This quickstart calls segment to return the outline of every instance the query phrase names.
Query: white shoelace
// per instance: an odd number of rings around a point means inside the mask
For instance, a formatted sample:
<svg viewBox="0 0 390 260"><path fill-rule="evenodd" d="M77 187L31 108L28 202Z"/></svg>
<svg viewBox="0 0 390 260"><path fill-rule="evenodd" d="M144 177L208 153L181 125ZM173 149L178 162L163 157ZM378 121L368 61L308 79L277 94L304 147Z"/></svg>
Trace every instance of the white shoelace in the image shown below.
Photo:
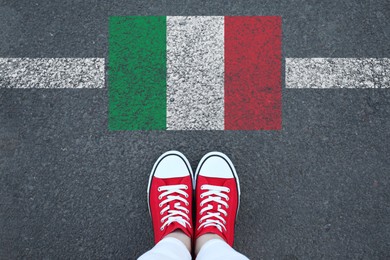
<svg viewBox="0 0 390 260"><path fill-rule="evenodd" d="M183 195L186 199L190 196L184 190L188 190L188 186L183 184L179 185L174 185L160 186L158 189L159 192L164 191L158 198L161 200L165 197L167 198L158 204L161 209L166 203L167 205L159 212L162 216L167 210L169 215L164 216L161 220L162 223L164 223L160 229L163 230L167 226L173 222L177 222L183 226L189 225L190 228L192 226L189 222L190 219L188 215L190 211L181 205L183 202L186 206L190 205L188 201L182 197L178 195L170 195L175 193ZM174 202L174 208L170 209L169 202Z"/></svg>
<svg viewBox="0 0 390 260"><path fill-rule="evenodd" d="M200 198L205 198L200 203L201 210L200 215L206 212L206 215L202 217L199 221L201 224L198 229L209 226L213 226L217 227L220 232L222 232L222 227L226 232L226 228L225 226L226 222L225 217L227 216L227 212L222 208L222 204L227 210L229 204L221 198L223 198L228 201L230 196L222 192L230 193L230 189L226 187L222 186L208 185L203 185L199 188L202 190L206 190L205 192L201 193ZM210 202L214 202L218 204L216 209L210 204L207 205L207 207L202 208L205 204Z"/></svg>

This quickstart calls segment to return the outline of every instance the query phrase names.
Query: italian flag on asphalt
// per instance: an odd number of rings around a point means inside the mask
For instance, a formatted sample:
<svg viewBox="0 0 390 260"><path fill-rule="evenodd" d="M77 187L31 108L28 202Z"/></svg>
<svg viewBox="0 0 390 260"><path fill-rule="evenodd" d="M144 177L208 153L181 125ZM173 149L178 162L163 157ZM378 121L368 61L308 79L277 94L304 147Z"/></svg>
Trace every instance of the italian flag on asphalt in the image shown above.
<svg viewBox="0 0 390 260"><path fill-rule="evenodd" d="M109 59L108 63L109 105L109 129L114 130L281 130L281 40L282 36L281 17L275 16L142 16L130 16L128 17L111 17L109 23Z"/></svg>

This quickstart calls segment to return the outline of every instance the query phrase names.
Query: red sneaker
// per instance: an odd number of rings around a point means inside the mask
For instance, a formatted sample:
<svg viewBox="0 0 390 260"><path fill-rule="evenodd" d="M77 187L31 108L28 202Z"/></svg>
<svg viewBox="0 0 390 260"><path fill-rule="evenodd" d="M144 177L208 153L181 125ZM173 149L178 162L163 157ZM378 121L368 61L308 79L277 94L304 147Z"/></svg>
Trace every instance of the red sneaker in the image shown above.
<svg viewBox="0 0 390 260"><path fill-rule="evenodd" d="M149 210L152 220L154 232L155 243L157 243L168 234L178 229L182 231L192 239L193 234L192 221L192 169L187 159L182 153L175 151L168 151L159 157L155 163L151 172L147 191L148 195L148 202Z"/></svg>
<svg viewBox="0 0 390 260"><path fill-rule="evenodd" d="M233 246L234 238L234 228L239 206L240 193L239 180L234 165L225 154L218 152L210 152L202 158L197 168L195 175L196 222L195 239L204 234L209 233L217 234L221 237L231 246Z"/></svg>

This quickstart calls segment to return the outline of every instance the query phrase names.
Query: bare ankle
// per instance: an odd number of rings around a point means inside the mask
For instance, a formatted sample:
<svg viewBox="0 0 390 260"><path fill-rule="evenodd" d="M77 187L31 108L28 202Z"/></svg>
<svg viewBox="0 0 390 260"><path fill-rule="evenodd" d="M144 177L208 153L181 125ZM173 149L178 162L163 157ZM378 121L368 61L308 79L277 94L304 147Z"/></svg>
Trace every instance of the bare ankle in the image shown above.
<svg viewBox="0 0 390 260"><path fill-rule="evenodd" d="M186 247L189 251L191 254L191 238L182 231L178 229L165 236L168 237L172 237L177 239L181 241Z"/></svg>
<svg viewBox="0 0 390 260"><path fill-rule="evenodd" d="M199 255L198 254L200 250L203 246L204 244L213 239L218 239L223 240L219 235L211 233L207 233L203 235L202 235L198 238L197 239L195 243L195 255Z"/></svg>

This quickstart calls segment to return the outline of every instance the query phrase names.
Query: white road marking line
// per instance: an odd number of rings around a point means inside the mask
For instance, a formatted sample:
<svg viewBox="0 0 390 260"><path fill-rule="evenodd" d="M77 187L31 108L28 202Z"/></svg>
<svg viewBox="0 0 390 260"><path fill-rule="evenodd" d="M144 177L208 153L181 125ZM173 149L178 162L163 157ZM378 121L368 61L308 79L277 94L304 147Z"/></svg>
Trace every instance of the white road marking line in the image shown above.
<svg viewBox="0 0 390 260"><path fill-rule="evenodd" d="M200 129L204 128L213 129L223 129L223 74L224 70L223 59L223 34L216 37L222 38L220 44L212 51L217 53L215 57L206 56L196 61L188 57L179 57L184 54L184 44L181 49L172 50L173 46L169 42L169 35L167 40L168 50L172 58L168 57L167 64L167 88L168 129L183 129L183 124L188 124L187 115L193 119L193 115L183 114L173 108L176 98L181 104L206 106L203 111L207 111L207 105L212 105L211 110L201 115L194 115L198 122L194 122L184 128ZM46 89L59 88L105 88L105 58L0 58L0 88L42 88ZM390 58L286 58L286 72L285 76L286 88L390 88ZM203 125L199 118L210 116L211 111L217 112L212 116L214 120L211 127ZM199 70L200 63L210 61L205 66L206 70ZM199 95L204 98L208 95L210 99L204 100L197 104ZM194 66L184 71L179 71L184 66ZM168 29L171 38L176 36ZM192 73L194 78L190 79L186 78ZM205 48L211 48L211 42ZM215 77L212 79L202 76ZM184 91L184 85L188 91ZM223 27L223 22L219 26Z"/></svg>
<svg viewBox="0 0 390 260"><path fill-rule="evenodd" d="M0 58L0 88L46 88L50 89L55 88L103 88L105 80L105 58Z"/></svg>
<svg viewBox="0 0 390 260"><path fill-rule="evenodd" d="M316 88L320 89L327 88L390 88L390 58L302 58L286 58L286 77L285 75L286 88Z"/></svg>

